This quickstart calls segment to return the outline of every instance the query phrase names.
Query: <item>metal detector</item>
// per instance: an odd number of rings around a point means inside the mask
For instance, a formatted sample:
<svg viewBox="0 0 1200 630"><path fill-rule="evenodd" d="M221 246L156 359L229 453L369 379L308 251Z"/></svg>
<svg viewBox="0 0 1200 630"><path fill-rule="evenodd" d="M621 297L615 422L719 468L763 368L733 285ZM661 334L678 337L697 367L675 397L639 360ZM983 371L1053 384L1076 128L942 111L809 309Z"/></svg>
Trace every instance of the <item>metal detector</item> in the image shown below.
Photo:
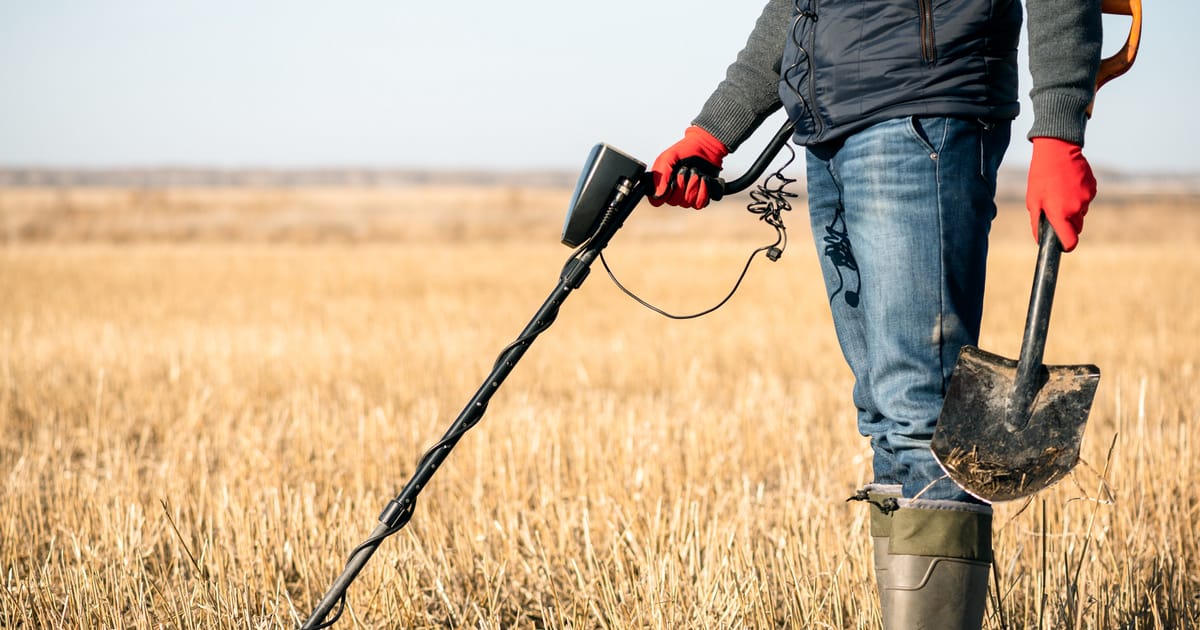
<svg viewBox="0 0 1200 630"><path fill-rule="evenodd" d="M536 338L553 324L563 303L572 291L579 288L588 275L592 264L635 208L654 186L644 163L602 142L592 149L582 170L568 208L561 239L564 245L577 248L563 267L556 287L517 338L502 350L491 372L441 439L424 454L411 478L399 494L389 502L378 518L379 523L367 539L353 550L342 574L335 580L301 628L306 629L327 628L336 622L344 610L346 591L384 539L402 529L412 517L417 497L463 435L481 420L490 400ZM712 201L747 189L760 177L792 135L793 125L788 121L779 130L744 175L730 182L709 177L708 185ZM685 178L703 175L690 169L679 171Z"/></svg>

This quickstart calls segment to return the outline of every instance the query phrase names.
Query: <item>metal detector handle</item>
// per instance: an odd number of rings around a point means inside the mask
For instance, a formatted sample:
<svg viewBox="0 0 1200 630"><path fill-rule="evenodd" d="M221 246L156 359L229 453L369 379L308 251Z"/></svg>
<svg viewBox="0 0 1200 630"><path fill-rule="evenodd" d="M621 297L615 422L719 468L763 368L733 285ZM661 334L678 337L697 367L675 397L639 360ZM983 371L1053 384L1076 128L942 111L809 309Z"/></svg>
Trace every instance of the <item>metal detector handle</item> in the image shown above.
<svg viewBox="0 0 1200 630"><path fill-rule="evenodd" d="M739 177L729 182L722 178L706 175L695 168L687 167L676 169L675 174L683 176L686 183L691 177L701 177L706 179L710 201L718 201L727 195L738 193L748 188L758 180L791 137L794 130L794 123L788 119L780 128L768 144L745 173Z"/></svg>
<svg viewBox="0 0 1200 630"><path fill-rule="evenodd" d="M1023 429L1030 417L1030 410L1045 378L1043 362L1045 344L1062 253L1061 242L1043 214L1039 226L1039 240L1040 244L1034 279L1013 389L1006 421L1009 429L1015 431Z"/></svg>
<svg viewBox="0 0 1200 630"><path fill-rule="evenodd" d="M709 183L710 200L718 201L726 195L738 193L750 187L758 180L791 137L794 131L794 122L788 119L780 128L752 165L742 176L728 182L721 178L712 178Z"/></svg>

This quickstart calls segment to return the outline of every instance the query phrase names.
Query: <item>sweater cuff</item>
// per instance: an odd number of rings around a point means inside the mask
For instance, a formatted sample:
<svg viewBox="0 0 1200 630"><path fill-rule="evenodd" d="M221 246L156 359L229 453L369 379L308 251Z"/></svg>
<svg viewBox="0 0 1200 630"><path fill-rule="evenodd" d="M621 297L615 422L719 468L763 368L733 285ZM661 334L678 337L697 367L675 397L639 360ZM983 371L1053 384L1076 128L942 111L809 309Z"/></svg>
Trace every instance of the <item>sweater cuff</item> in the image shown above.
<svg viewBox="0 0 1200 630"><path fill-rule="evenodd" d="M1032 97L1035 118L1034 123L1027 137L1031 139L1035 137L1055 137L1082 146L1084 142L1085 130L1088 118L1086 109L1090 103L1072 95L1044 93Z"/></svg>
<svg viewBox="0 0 1200 630"><path fill-rule="evenodd" d="M718 95L713 95L706 103L700 113L691 123L706 130L725 145L731 153L737 149L744 140L750 136L753 132L771 112L757 114L745 105L734 100Z"/></svg>

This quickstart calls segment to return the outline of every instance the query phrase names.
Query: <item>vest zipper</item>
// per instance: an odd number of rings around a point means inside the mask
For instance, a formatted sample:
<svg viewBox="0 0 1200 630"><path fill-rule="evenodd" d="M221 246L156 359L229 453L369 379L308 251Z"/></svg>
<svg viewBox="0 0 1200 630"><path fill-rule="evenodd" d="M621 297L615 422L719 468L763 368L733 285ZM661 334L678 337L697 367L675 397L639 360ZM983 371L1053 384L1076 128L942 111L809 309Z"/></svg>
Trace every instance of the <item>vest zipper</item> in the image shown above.
<svg viewBox="0 0 1200 630"><path fill-rule="evenodd" d="M922 54L923 60L928 64L933 64L936 60L936 53L934 37L932 6L932 0L919 0L920 26L920 32L922 43Z"/></svg>

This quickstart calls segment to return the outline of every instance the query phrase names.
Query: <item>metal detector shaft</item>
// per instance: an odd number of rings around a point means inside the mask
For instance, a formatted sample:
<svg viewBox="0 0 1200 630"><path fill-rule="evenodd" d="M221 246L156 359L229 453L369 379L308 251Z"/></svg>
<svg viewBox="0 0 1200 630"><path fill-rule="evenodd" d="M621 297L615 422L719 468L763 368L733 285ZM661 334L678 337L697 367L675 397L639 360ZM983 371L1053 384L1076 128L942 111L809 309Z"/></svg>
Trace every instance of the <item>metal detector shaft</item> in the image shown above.
<svg viewBox="0 0 1200 630"><path fill-rule="evenodd" d="M334 582L301 628L308 630L327 626L325 619L342 600L347 589L385 538L406 523L411 517L418 496L464 433L481 419L492 397L536 338L554 322L560 307L573 290L579 288L588 275L592 264L644 195L645 183L626 181L620 184L594 236L564 266L557 285L517 339L502 352L489 375L443 437L422 459L412 477L397 497L390 501L379 517L379 524L369 537L350 557L343 572Z"/></svg>
<svg viewBox="0 0 1200 630"><path fill-rule="evenodd" d="M595 227L563 267L558 284L515 341L503 350L487 378L438 443L425 453L413 475L397 497L391 500L379 516L379 523L369 537L353 551L343 571L330 587L301 628L311 630L328 627L340 616L346 591L384 539L400 530L411 519L417 497L466 431L480 421L490 400L536 338L554 322L563 303L573 290L578 289L589 274L591 266L654 183L639 162L636 175L619 177L611 196L596 222ZM739 192L754 183L787 142L792 132L791 122L784 124L746 174L728 183L719 180L713 189L725 195ZM336 607L337 612L332 620L325 620ZM591 224L590 215L584 223Z"/></svg>

